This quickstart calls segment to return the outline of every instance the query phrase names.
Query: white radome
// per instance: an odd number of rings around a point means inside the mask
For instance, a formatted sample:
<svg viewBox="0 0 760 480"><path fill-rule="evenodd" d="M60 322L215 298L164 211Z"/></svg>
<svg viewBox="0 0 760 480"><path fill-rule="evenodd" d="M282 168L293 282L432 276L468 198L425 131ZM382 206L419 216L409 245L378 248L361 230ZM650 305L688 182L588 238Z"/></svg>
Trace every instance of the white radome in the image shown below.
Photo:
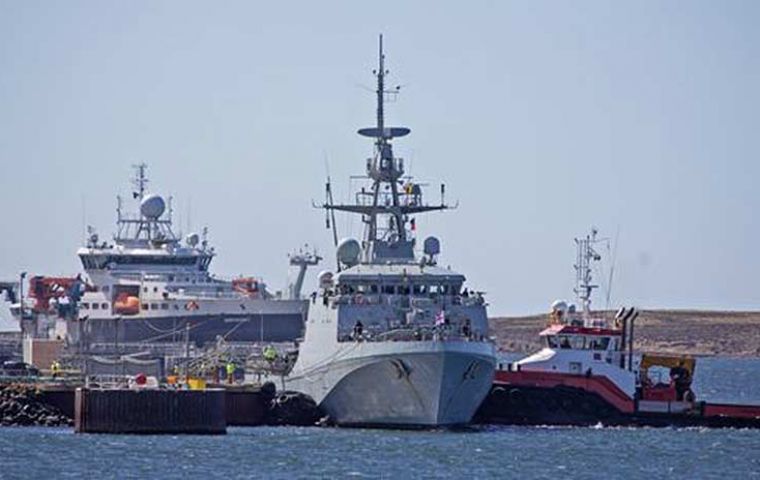
<svg viewBox="0 0 760 480"><path fill-rule="evenodd" d="M336 256L339 262L346 265L351 266L357 264L361 253L361 247L358 241L352 238L345 238L338 244Z"/></svg>
<svg viewBox="0 0 760 480"><path fill-rule="evenodd" d="M140 211L143 216L150 219L157 219L163 215L166 206L163 198L157 194L148 194L142 200L140 206Z"/></svg>

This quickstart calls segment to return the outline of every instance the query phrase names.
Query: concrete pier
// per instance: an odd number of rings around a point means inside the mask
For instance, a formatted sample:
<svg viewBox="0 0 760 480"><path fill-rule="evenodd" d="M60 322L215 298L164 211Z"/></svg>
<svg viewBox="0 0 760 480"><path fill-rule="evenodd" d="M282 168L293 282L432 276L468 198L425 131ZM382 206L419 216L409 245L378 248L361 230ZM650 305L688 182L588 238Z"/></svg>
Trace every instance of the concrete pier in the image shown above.
<svg viewBox="0 0 760 480"><path fill-rule="evenodd" d="M79 433L96 433L177 434L225 434L227 425L225 393L224 389L190 390L139 389L93 389L77 388L75 396L75 431Z"/></svg>

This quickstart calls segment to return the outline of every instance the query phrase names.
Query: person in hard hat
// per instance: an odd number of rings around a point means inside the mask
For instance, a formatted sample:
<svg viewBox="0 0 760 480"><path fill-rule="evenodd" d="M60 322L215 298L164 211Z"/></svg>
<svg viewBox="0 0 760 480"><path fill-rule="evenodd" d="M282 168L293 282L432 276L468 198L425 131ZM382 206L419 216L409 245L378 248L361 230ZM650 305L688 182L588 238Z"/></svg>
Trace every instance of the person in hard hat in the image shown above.
<svg viewBox="0 0 760 480"><path fill-rule="evenodd" d="M51 367L52 378L57 378L60 372L61 368L60 362L57 359L52 362Z"/></svg>
<svg viewBox="0 0 760 480"><path fill-rule="evenodd" d="M235 363L231 360L227 362L226 367L227 380L228 384L232 384L234 380L234 373L236 368Z"/></svg>
<svg viewBox="0 0 760 480"><path fill-rule="evenodd" d="M270 365L274 363L276 360L278 355L276 349L271 345L267 345L263 350L263 357Z"/></svg>

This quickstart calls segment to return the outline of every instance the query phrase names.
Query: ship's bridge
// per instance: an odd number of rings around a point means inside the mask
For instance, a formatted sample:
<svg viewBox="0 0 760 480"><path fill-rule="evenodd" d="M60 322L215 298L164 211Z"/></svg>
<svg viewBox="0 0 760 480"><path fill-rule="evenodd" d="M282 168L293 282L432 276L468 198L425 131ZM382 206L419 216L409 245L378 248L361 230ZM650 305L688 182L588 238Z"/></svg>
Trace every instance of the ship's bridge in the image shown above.
<svg viewBox="0 0 760 480"><path fill-rule="evenodd" d="M188 248L182 248L169 250L161 248L134 248L126 249L119 246L102 248L80 248L77 253L85 270L89 272L107 270L141 270L147 268L153 271L158 269L187 270L204 272L208 270L210 263L214 256L211 252Z"/></svg>
<svg viewBox="0 0 760 480"><path fill-rule="evenodd" d="M550 326L539 334L546 342L546 347L554 349L608 351L616 351L620 349L620 339L622 332L618 329L608 328L604 326L591 326L554 324Z"/></svg>
<svg viewBox="0 0 760 480"><path fill-rule="evenodd" d="M356 265L336 275L337 286L339 293L351 293L416 295L432 293L448 294L459 293L465 280L463 275L440 267L408 263L410 264L362 264Z"/></svg>
<svg viewBox="0 0 760 480"><path fill-rule="evenodd" d="M394 341L427 340L434 338L483 339L487 334L488 328L484 297L480 292L470 291L464 286L465 277L458 273L432 265L408 264L358 264L336 275L334 284L323 291L323 302L338 311L338 341Z"/></svg>

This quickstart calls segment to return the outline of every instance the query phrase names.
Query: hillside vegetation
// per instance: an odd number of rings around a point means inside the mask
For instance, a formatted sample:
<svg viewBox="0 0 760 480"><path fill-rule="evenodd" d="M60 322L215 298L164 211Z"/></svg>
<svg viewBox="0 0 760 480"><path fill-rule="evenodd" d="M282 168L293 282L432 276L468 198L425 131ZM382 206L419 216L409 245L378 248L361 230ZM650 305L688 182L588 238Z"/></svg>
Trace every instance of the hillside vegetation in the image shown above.
<svg viewBox="0 0 760 480"><path fill-rule="evenodd" d="M678 353L687 353L697 355L760 356L760 312L691 311L683 310L643 310L635 323L635 349L639 351ZM540 348L538 333L546 326L547 314L523 317L490 318L491 334L495 336L501 349L506 352L532 352Z"/></svg>

